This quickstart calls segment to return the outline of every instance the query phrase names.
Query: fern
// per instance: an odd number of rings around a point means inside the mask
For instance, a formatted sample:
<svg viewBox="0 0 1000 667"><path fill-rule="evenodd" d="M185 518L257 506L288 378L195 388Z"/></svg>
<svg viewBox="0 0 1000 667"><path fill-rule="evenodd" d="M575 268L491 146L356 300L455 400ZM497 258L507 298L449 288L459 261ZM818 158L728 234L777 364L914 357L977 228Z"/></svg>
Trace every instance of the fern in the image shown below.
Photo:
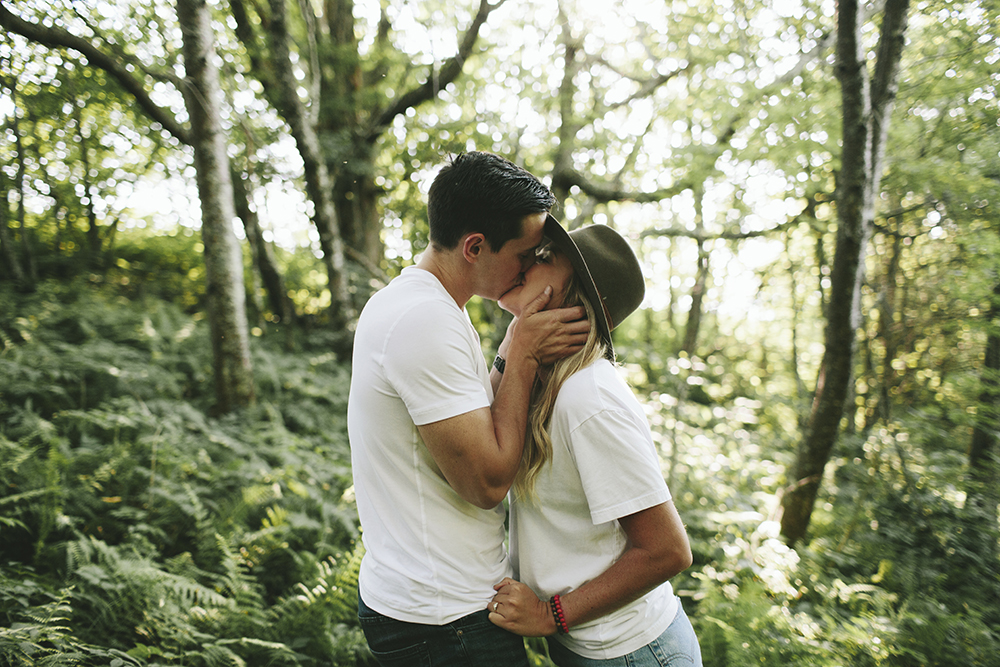
<svg viewBox="0 0 1000 667"><path fill-rule="evenodd" d="M295 594L283 599L270 610L274 630L304 653L320 660L335 656L334 664L367 664L372 659L357 622L358 577L364 549L360 539L349 554L341 559L329 558L313 563L314 575L308 582L304 581L296 585Z"/></svg>
<svg viewBox="0 0 1000 667"><path fill-rule="evenodd" d="M142 665L132 657L121 651L88 644L76 638L70 626L72 593L70 589L64 588L48 602L32 606L25 596L12 601L6 594L1 596L8 603L16 603L20 608L13 613L17 620L8 619L10 626L0 627L0 657L8 667L33 667L45 665L91 665L110 664L122 667ZM0 591L10 591L9 581L0 577Z"/></svg>

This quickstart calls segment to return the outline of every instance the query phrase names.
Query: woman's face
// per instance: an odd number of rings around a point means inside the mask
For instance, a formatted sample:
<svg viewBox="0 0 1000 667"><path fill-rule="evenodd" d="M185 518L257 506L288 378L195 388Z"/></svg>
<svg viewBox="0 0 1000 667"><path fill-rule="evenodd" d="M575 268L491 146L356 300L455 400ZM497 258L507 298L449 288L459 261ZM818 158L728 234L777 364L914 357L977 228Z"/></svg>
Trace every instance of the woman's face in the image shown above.
<svg viewBox="0 0 1000 667"><path fill-rule="evenodd" d="M500 297L499 302L501 307L516 316L520 316L524 308L543 292L546 286L551 286L554 292L544 309L558 308L562 305L573 274L573 269L569 258L550 244L538 252L535 264L528 268L518 284Z"/></svg>

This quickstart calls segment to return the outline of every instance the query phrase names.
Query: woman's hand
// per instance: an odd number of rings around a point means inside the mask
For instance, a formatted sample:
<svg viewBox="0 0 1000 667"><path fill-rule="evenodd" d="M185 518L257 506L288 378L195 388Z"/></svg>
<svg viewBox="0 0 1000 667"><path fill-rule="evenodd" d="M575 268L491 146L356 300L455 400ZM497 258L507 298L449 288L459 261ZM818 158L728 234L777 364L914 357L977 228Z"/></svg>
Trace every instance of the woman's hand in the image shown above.
<svg viewBox="0 0 1000 667"><path fill-rule="evenodd" d="M496 594L488 605L489 620L498 626L521 636L536 637L552 635L556 633L556 626L551 611L549 603L540 599L529 587L508 577L493 587Z"/></svg>

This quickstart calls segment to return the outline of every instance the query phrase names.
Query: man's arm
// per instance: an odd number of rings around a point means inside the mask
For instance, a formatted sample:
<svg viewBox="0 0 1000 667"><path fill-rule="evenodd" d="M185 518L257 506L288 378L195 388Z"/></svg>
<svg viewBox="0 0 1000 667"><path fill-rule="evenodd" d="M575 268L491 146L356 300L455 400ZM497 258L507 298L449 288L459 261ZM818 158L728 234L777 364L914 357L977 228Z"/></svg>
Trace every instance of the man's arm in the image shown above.
<svg viewBox="0 0 1000 667"><path fill-rule="evenodd" d="M572 307L570 308L554 309L537 313L533 316L543 319L549 318L562 324L557 333L541 341L537 356L541 366L547 366L562 358L572 355L582 349L585 344L592 325L586 318L583 307ZM504 338L498 347L497 354L506 361L509 355L510 344L519 324L519 320L516 316L509 325ZM495 397L498 393L503 374L494 367L490 368L490 378Z"/></svg>
<svg viewBox="0 0 1000 667"><path fill-rule="evenodd" d="M502 376L493 368L491 377L500 376L494 384L496 397L490 409L483 408L450 418L417 427L422 439L450 485L463 499L483 509L491 509L503 500L515 478L523 449L531 390L538 367L544 361L551 362L555 355L566 356L582 347L590 327L579 307L540 312L550 297L552 291L548 289L526 308L525 313L510 329L506 339L506 368Z"/></svg>
<svg viewBox="0 0 1000 667"><path fill-rule="evenodd" d="M502 501L513 482L521 457L526 429L528 402L537 365L528 359L510 358L501 383L500 392L491 409L482 408L447 419L417 427L422 439L450 485L463 499L483 509L492 509Z"/></svg>

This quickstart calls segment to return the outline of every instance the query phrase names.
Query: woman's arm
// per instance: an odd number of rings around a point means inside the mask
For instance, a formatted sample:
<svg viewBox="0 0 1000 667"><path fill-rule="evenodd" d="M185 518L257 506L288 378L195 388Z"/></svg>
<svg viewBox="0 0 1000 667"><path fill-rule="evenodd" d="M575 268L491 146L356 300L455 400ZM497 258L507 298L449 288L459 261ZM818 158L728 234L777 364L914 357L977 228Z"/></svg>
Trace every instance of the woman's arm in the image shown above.
<svg viewBox="0 0 1000 667"><path fill-rule="evenodd" d="M628 538L628 547L621 558L599 576L560 598L567 625L571 627L603 616L637 599L690 566L692 558L689 542L682 522L672 501L618 519ZM557 632L548 600L540 600L532 590L523 584L508 578L495 587L497 593L489 604L490 620L496 625L523 636L548 636Z"/></svg>

